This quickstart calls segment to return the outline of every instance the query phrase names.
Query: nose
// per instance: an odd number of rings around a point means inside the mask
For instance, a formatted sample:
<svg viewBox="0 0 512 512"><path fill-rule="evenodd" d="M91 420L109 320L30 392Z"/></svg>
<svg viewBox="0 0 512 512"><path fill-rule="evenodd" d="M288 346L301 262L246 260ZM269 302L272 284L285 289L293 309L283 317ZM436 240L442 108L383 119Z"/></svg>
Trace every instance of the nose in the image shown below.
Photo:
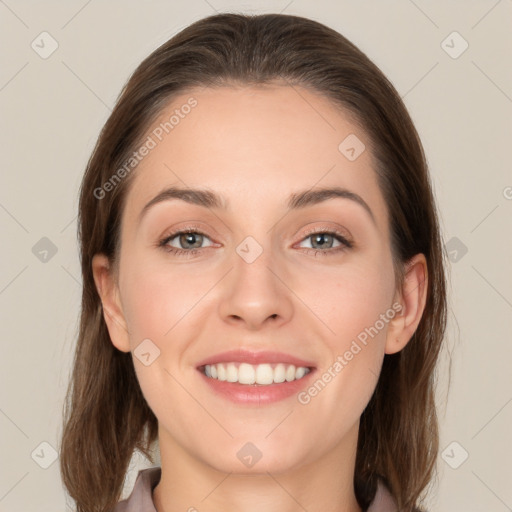
<svg viewBox="0 0 512 512"><path fill-rule="evenodd" d="M249 263L235 253L233 259L233 268L222 282L223 288L219 308L219 313L224 321L233 325L242 326L250 330L258 330L270 324L276 327L285 324L292 318L294 309L292 299L293 293L287 285L284 270L279 271L269 251L264 251L256 260Z"/></svg>

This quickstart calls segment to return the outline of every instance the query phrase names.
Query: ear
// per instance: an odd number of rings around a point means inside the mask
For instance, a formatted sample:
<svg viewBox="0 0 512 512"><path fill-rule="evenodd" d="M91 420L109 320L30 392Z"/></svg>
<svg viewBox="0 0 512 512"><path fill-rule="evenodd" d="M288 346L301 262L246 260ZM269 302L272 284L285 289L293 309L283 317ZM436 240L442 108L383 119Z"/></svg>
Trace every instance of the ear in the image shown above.
<svg viewBox="0 0 512 512"><path fill-rule="evenodd" d="M420 253L411 258L407 264L404 282L401 290L397 290L393 304L398 303L402 306L402 310L388 323L388 327L385 351L386 354L392 354L398 352L403 349L413 336L422 317L426 302L428 286L428 273L426 259L424 255Z"/></svg>
<svg viewBox="0 0 512 512"><path fill-rule="evenodd" d="M126 352L130 352L130 345L127 327L119 295L119 289L112 271L108 257L103 254L95 254L92 260L92 268L94 279L102 304L104 318L113 345L121 351Z"/></svg>

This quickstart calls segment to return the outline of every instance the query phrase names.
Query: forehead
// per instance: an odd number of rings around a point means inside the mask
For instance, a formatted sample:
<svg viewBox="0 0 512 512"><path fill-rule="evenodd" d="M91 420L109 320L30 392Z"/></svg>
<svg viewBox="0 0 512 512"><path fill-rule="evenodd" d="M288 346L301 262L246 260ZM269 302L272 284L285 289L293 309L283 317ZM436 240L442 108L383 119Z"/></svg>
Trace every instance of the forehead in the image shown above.
<svg viewBox="0 0 512 512"><path fill-rule="evenodd" d="M145 140L151 139L151 149L136 167L126 202L126 216L134 220L146 203L164 189L171 186L211 189L226 198L229 208L235 212L243 209L247 213L261 213L265 205L284 204L286 198L297 190L318 187L342 186L362 196L371 207L385 231L386 207L378 186L368 138L353 116L337 107L328 99L302 86L274 85L269 86L227 86L216 88L194 88L172 99L147 131Z"/></svg>

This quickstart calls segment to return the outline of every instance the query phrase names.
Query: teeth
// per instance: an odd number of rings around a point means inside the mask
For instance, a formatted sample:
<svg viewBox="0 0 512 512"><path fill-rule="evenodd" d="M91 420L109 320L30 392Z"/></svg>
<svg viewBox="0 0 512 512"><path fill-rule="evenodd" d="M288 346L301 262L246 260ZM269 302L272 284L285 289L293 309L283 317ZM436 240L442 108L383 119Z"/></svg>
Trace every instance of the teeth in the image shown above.
<svg viewBox="0 0 512 512"><path fill-rule="evenodd" d="M310 372L310 369L305 367L297 367L280 363L275 365L267 364L252 365L245 363L230 363L232 362L209 365L205 365L204 372L207 377L213 378L218 380L249 385L253 384L266 385L277 383L289 382L300 379Z"/></svg>
<svg viewBox="0 0 512 512"><path fill-rule="evenodd" d="M225 381L227 378L226 370L224 366L225 365L219 364L217 366L217 379L221 381Z"/></svg>
<svg viewBox="0 0 512 512"><path fill-rule="evenodd" d="M286 375L286 370L285 365L280 363L275 367L273 381L276 383L281 383L285 381Z"/></svg>
<svg viewBox="0 0 512 512"><path fill-rule="evenodd" d="M272 368L269 364L261 364L256 367L255 376L255 382L262 385L268 385L273 383L274 376L274 372Z"/></svg>

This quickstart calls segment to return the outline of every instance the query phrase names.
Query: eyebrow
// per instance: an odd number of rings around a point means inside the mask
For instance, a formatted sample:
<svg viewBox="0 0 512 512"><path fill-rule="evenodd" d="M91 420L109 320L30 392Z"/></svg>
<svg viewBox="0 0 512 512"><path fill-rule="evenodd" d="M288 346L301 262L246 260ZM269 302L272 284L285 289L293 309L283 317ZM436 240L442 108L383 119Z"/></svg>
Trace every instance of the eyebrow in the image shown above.
<svg viewBox="0 0 512 512"><path fill-rule="evenodd" d="M188 203L208 208L221 209L227 209L228 202L221 196L208 190L187 188L169 187L162 191L152 199L144 206L139 215L139 223L150 208L155 205L162 202L177 199L184 201ZM333 198L341 198L351 200L362 206L369 215L373 223L376 225L375 217L371 209L361 196L347 189L339 187L332 187L330 188L320 188L301 191L291 194L288 199L287 206L289 210L299 209L318 204Z"/></svg>

